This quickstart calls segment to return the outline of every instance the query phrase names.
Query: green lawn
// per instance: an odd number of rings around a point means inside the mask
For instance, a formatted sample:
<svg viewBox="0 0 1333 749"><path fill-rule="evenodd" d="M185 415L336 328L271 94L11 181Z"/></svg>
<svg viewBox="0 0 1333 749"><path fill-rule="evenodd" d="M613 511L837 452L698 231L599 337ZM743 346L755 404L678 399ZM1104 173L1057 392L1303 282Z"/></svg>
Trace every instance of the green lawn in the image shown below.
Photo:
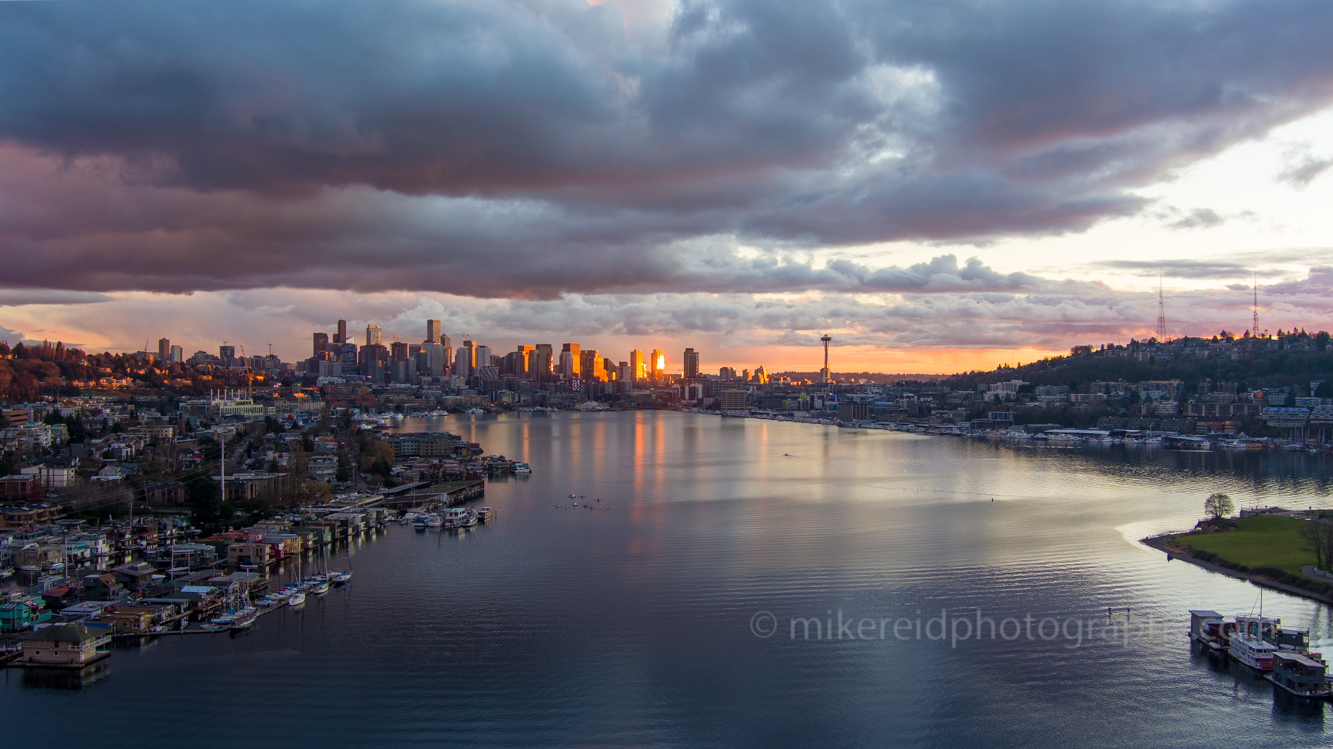
<svg viewBox="0 0 1333 749"><path fill-rule="evenodd" d="M1236 531L1180 537L1178 542L1199 550L1212 552L1229 561L1249 567L1277 567L1293 575L1302 576L1301 567L1315 564L1314 554L1300 549L1306 544L1297 534L1305 521L1279 516L1258 516L1235 520L1239 527Z"/></svg>

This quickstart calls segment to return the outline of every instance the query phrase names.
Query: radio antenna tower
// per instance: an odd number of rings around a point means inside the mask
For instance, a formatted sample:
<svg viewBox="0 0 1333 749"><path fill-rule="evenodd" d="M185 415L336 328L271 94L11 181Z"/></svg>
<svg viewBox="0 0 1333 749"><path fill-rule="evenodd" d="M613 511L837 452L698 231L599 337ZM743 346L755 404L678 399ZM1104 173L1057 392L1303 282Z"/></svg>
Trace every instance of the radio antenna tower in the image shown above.
<svg viewBox="0 0 1333 749"><path fill-rule="evenodd" d="M823 379L823 383L827 385L830 381L829 358L829 343L831 342L832 338L826 334L819 339L823 342L824 348L824 367L822 371Z"/></svg>
<svg viewBox="0 0 1333 749"><path fill-rule="evenodd" d="M1164 295L1163 276L1159 273L1159 313L1157 319L1157 339L1162 342L1167 342L1167 335L1166 320L1164 308Z"/></svg>
<svg viewBox="0 0 1333 749"><path fill-rule="evenodd" d="M1253 320L1251 334L1254 337L1258 337L1259 333L1259 325L1257 301L1257 267L1254 273L1254 283Z"/></svg>

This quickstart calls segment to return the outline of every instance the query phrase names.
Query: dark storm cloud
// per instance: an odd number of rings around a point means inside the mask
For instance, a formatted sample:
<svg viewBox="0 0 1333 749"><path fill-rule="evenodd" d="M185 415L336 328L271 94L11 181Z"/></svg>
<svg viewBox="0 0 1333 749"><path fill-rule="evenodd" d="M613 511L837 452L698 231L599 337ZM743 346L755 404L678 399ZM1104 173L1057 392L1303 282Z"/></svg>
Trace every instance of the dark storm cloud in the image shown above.
<svg viewBox="0 0 1333 749"><path fill-rule="evenodd" d="M1020 288L1033 279L989 277L968 265L939 273L802 262L795 250L898 240L973 241L1084 230L1102 218L1134 214L1147 204L1126 190L1333 101L1333 60L1325 47L1333 6L1316 0L1211 3L863 2L682 2L662 28L632 28L611 2L592 9L581 0L183 3L154 1L0 3L0 250L9 286L173 291L284 286L357 289L438 289L479 296L555 297L564 292L685 290L760 291L809 288L852 291ZM1323 167L1299 164L1289 181L1309 182ZM1209 215L1181 218L1206 226Z"/></svg>

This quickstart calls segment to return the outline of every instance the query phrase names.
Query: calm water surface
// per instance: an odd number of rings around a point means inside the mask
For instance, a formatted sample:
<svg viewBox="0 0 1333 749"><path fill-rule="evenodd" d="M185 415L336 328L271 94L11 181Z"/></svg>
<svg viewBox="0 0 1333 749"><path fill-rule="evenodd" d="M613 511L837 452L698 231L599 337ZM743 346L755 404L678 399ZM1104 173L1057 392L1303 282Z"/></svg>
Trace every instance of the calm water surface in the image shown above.
<svg viewBox="0 0 1333 749"><path fill-rule="evenodd" d="M1258 588L1173 561L1134 542L1147 534L1192 526L1208 493L1220 489L1248 505L1332 506L1326 457L1305 455L1207 455L1124 449L1065 450L671 413L634 412L408 420L405 429L454 431L533 467L532 476L488 483L486 502L498 511L493 523L460 534L398 527L351 547L354 582L304 606L267 616L250 633L163 639L143 648L118 648L102 678L77 690L10 671L0 672L6 746L50 742L96 746L639 745L702 746L1310 746L1324 743L1327 708L1276 697L1268 682L1189 651L1184 636L1188 608L1248 613L1256 604ZM1270 592L1262 605L1333 651L1328 607ZM929 640L966 617L969 630L977 611L998 623L1032 616L1033 637ZM1108 643L1105 626L1127 623L1133 635ZM823 619L806 641L792 618Z"/></svg>

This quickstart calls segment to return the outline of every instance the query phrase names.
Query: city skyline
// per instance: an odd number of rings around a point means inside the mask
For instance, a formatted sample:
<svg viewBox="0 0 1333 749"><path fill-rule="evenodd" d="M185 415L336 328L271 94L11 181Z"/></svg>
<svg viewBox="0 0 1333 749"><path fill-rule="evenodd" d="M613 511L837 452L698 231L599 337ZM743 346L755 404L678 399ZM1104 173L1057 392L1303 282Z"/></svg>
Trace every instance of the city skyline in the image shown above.
<svg viewBox="0 0 1333 749"><path fill-rule="evenodd" d="M457 333L483 331L498 347L571 337L603 351L698 346L719 364L810 370L820 335L831 334L848 369L942 373L1035 359L1079 345L1154 335L1161 279L1170 330L1185 336L1250 328L1252 278L1258 276L1262 325L1333 327L1333 220L1325 208L1333 198L1333 70L1319 34L1333 10L1318 3L1140 6L1133 13L1090 5L952 3L952 14L856 5L829 17L813 6L557 0L536 11L521 3L404 2L368 25L351 5L336 4L305 30L320 44L293 44L281 5L254 4L252 25L219 10L168 6L154 11L11 2L0 13L24 43L0 46L11 110L0 123L0 256L9 261L0 288L0 340L61 340L92 350L138 351L146 335L202 350L233 338L295 359L312 328L331 318L402 334L433 318ZM92 98L91 69L135 84L131 108L113 90ZM397 53L423 32L454 57L403 60ZM318 49L363 48L356 74L329 76L339 63ZM188 71L189 93L167 86L164 71ZM253 76L246 54L262 54L273 75ZM478 49L470 39L504 39L500 56ZM66 70L72 48L94 63ZM981 18L974 34L946 19ZM124 50L154 49L151 65ZM798 38L810 55L788 54Z"/></svg>

